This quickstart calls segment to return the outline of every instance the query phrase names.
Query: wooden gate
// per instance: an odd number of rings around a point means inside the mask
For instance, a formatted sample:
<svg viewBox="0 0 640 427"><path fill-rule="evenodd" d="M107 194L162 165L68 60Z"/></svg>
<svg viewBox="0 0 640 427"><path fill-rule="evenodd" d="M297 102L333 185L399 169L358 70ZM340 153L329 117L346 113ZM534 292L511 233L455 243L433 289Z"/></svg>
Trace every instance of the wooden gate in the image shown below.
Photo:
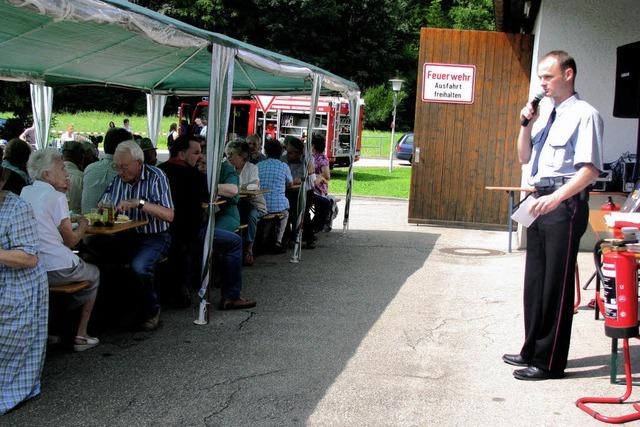
<svg viewBox="0 0 640 427"><path fill-rule="evenodd" d="M422 28L421 32L415 124L414 151L409 207L409 222L485 228L507 228L507 197L504 193L485 190L485 186L516 186L520 184L521 169L517 157L516 146L519 124L519 113L528 98L533 36L493 32ZM423 101L423 83L425 63L475 65L475 83L473 89L473 104L431 102Z"/></svg>

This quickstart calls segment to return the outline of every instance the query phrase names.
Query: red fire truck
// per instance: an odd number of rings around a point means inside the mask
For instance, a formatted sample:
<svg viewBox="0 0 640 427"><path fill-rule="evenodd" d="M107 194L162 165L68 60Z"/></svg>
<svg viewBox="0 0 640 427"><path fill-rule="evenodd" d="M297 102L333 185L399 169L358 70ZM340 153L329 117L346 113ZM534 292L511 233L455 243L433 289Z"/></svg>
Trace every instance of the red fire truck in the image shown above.
<svg viewBox="0 0 640 427"><path fill-rule="evenodd" d="M288 135L296 136L304 140L307 136L310 106L310 96L257 96L249 99L236 99L232 100L231 110L228 131L230 139L237 136L244 137L256 133L264 140L272 138L282 140ZM317 107L313 133L323 135L326 142L326 154L332 166L349 166L350 127L349 104L346 99L335 97L320 97ZM208 110L208 101L204 99L196 103L194 108L189 102L182 102L179 111L179 119L194 122L196 118L206 118ZM355 161L359 160L360 154L364 109L362 104L358 120L358 135L355 156Z"/></svg>

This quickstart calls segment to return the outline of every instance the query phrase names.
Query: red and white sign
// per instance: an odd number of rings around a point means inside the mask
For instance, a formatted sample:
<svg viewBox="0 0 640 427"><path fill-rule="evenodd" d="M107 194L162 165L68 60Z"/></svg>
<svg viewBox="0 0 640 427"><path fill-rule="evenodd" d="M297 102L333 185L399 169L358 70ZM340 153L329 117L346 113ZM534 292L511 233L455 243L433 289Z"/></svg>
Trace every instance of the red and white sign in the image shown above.
<svg viewBox="0 0 640 427"><path fill-rule="evenodd" d="M258 105L263 112L267 112L271 107L271 106L275 99L275 96L271 96L257 95L255 98L258 104Z"/></svg>
<svg viewBox="0 0 640 427"><path fill-rule="evenodd" d="M438 63L425 63L424 68L422 94L422 102L454 103L471 104L474 102L474 93L476 69L475 65L442 64Z"/></svg>

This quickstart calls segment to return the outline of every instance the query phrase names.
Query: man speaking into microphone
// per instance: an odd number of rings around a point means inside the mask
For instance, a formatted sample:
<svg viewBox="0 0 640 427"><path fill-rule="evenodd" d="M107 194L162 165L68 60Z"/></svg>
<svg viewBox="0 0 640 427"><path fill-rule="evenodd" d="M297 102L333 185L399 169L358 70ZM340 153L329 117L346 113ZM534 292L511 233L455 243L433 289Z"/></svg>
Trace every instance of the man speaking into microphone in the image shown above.
<svg viewBox="0 0 640 427"><path fill-rule="evenodd" d="M551 106L539 114L535 98L521 110L521 126L517 143L518 156L521 163L528 164L530 172L529 183L535 187L530 213L537 218L527 230L527 247L524 286L524 310L525 338L520 354L505 354L502 360L508 364L523 367L512 374L519 380L542 380L563 377L567 362L573 313L575 264L580 240L588 225L588 188L602 169L602 150L603 122L597 110L579 97L574 88L576 73L576 61L564 51L553 51L546 54L538 64L538 75L544 94L551 102Z"/></svg>

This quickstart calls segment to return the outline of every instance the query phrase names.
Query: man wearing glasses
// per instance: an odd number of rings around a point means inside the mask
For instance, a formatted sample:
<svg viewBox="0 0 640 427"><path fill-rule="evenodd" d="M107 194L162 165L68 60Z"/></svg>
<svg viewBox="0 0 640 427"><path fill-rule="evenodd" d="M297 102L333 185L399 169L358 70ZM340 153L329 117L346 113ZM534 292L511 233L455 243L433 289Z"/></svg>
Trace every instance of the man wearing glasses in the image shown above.
<svg viewBox="0 0 640 427"><path fill-rule="evenodd" d="M136 228L134 232L118 236L117 251L128 257L132 269L139 280L143 295L144 320L142 324L142 329L150 331L158 327L160 312L160 306L153 279L157 263L168 253L170 242L169 226L174 217L174 207L167 178L163 171L154 166L144 164L144 154L139 145L131 140L119 144L114 153L113 164L117 175L107 191L118 212L126 215L133 220L148 220L148 224Z"/></svg>

